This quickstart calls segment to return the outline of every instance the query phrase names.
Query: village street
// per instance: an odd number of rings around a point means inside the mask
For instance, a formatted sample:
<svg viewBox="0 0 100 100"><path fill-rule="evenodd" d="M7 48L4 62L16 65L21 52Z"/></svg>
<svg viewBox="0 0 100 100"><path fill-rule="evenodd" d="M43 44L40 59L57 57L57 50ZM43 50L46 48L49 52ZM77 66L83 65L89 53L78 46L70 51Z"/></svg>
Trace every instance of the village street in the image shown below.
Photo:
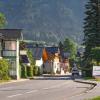
<svg viewBox="0 0 100 100"><path fill-rule="evenodd" d="M90 85L83 84L81 83L77 83L70 79L72 78L68 77L58 77L54 78L50 77L52 78L37 79L33 80L34 79L21 82L13 83L8 84L0 85L0 100L78 100L77 97L77 96L81 96L79 95L84 94L88 87L89 89Z"/></svg>

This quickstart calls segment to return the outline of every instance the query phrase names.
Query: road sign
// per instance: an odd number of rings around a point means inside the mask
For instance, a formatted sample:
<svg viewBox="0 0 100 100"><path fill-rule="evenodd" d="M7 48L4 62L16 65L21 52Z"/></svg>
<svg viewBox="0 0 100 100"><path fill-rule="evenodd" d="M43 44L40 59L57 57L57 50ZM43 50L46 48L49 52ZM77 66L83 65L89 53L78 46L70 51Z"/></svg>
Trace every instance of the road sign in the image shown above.
<svg viewBox="0 0 100 100"><path fill-rule="evenodd" d="M92 75L95 76L100 76L100 66L93 66L93 71Z"/></svg>

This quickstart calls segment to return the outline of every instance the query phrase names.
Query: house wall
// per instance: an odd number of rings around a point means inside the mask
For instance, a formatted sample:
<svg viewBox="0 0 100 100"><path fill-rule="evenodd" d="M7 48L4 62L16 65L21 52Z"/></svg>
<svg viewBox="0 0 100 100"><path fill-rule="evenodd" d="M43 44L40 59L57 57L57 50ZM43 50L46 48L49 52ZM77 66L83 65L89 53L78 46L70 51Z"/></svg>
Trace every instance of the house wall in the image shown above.
<svg viewBox="0 0 100 100"><path fill-rule="evenodd" d="M6 58L10 63L10 64L9 68L10 66L9 70L10 68L9 73L12 78L19 79L19 41L17 40L4 40L3 43L3 57Z"/></svg>
<svg viewBox="0 0 100 100"><path fill-rule="evenodd" d="M55 74L59 71L60 73L60 65L59 58L59 54L57 53L55 53L54 61L53 66L53 71Z"/></svg>
<svg viewBox="0 0 100 100"><path fill-rule="evenodd" d="M46 73L53 73L53 62L48 61L44 63L44 66L43 71Z"/></svg>
<svg viewBox="0 0 100 100"><path fill-rule="evenodd" d="M36 64L34 64L40 68L40 72L42 75L43 71L43 62L42 57L40 60L36 60Z"/></svg>

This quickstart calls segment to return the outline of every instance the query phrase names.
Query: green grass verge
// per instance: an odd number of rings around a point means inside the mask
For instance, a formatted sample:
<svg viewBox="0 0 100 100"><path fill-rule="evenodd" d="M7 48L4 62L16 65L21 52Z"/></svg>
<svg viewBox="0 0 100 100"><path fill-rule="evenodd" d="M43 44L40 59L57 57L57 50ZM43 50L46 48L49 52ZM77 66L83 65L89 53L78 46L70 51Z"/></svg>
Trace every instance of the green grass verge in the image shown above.
<svg viewBox="0 0 100 100"><path fill-rule="evenodd" d="M9 82L11 80L0 80L0 84L1 83Z"/></svg>
<svg viewBox="0 0 100 100"><path fill-rule="evenodd" d="M84 77L85 80L94 80L96 78L92 77Z"/></svg>
<svg viewBox="0 0 100 100"><path fill-rule="evenodd" d="M97 97L96 97L92 99L89 100L100 100L100 96L99 96Z"/></svg>
<svg viewBox="0 0 100 100"><path fill-rule="evenodd" d="M100 78L88 77L83 78L86 80L88 80L100 82Z"/></svg>

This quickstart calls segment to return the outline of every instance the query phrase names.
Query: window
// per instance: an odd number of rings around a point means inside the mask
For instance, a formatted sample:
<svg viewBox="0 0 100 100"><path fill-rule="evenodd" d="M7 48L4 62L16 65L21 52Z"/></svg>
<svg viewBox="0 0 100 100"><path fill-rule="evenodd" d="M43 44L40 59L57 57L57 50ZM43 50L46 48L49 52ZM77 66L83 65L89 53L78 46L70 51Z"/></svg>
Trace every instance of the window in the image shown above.
<svg viewBox="0 0 100 100"><path fill-rule="evenodd" d="M16 61L12 60L8 61L10 62L10 68L9 69L11 70L9 71L11 76L16 75Z"/></svg>
<svg viewBox="0 0 100 100"><path fill-rule="evenodd" d="M16 50L16 41L5 41L5 50Z"/></svg>

